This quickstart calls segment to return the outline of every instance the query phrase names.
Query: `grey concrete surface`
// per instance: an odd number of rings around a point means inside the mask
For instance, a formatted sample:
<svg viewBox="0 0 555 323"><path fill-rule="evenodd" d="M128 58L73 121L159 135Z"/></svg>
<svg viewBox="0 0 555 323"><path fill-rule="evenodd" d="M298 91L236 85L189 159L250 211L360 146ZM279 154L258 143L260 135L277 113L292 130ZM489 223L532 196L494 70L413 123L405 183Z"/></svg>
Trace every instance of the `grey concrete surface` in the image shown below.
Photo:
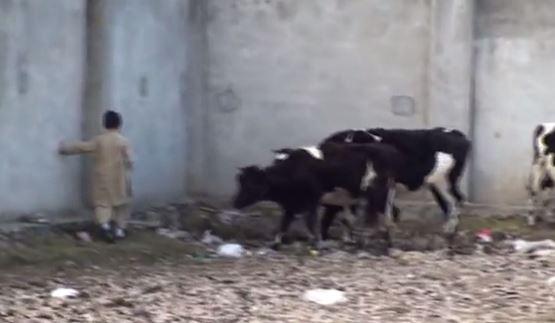
<svg viewBox="0 0 555 323"><path fill-rule="evenodd" d="M290 0L268 1L215 1L209 1L206 9L208 14L207 31L209 65L207 80L210 144L206 149L210 180L208 189L212 194L228 195L234 190L236 167L252 163L268 163L272 157L270 149L288 146L313 145L333 131L346 128L379 126L420 127L425 125L424 109L427 105L427 66L430 37L430 1L383 1L379 0L359 1L298 1ZM414 102L414 108L401 105L394 113L391 99L396 96L409 96Z"/></svg>
<svg viewBox="0 0 555 323"><path fill-rule="evenodd" d="M121 1L97 1L95 10L98 23L90 25L99 29L89 30L93 42L97 42L90 54L99 56L88 69L93 72L90 77L99 79L100 85L87 108L88 135L97 132L103 111L107 108L115 109L123 114L124 122L123 132L131 141L134 151L136 165L133 177L135 200L139 203L165 202L182 198L185 192L186 170L186 145L187 137L186 116L187 98L185 94L188 69L187 58L189 44L188 39L189 27L187 23L189 6L188 1L176 0L167 0L160 2L145 0L125 0ZM93 74L96 68L100 71L98 75Z"/></svg>
<svg viewBox="0 0 555 323"><path fill-rule="evenodd" d="M522 204L527 200L525 187L532 159L532 132L537 123L555 120L555 112L553 108L555 72L555 2L538 0L530 1L513 1L486 0L478 1L476 47L476 85L475 148L474 153L475 177L479 179L474 186L474 198L479 202L501 204Z"/></svg>
<svg viewBox="0 0 555 323"><path fill-rule="evenodd" d="M78 158L61 159L54 153L59 140L87 138L100 132L100 117L105 108L117 109L124 114L124 131L135 148L137 167L133 178L137 204L163 203L189 196L229 197L234 192L236 167L248 164L266 164L272 159L271 149L287 146L312 145L337 129L378 126L415 128L441 125L461 129L472 137L475 147L464 184L473 201L489 204L520 205L527 201L524 187L531 158L531 132L536 123L551 119L551 110L555 44L555 4L548 0L365 0L326 0L312 1L282 0L117 0L52 0L0 0L0 213L82 208L88 165Z"/></svg>
<svg viewBox="0 0 555 323"><path fill-rule="evenodd" d="M57 0L55 5L46 1L31 1L1 0L0 5L0 212L25 212L40 209L58 209L73 208L80 205L79 180L79 159L62 159L57 156L56 151L59 141L65 138L80 137L81 131L80 127L83 84L85 13L85 0Z"/></svg>

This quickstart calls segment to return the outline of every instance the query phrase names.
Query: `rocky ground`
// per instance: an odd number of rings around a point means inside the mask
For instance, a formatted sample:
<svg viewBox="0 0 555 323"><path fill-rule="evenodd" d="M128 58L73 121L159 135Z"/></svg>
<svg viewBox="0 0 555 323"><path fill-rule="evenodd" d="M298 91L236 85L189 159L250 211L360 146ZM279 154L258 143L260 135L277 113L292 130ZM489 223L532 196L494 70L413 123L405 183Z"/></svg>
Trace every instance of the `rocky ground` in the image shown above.
<svg viewBox="0 0 555 323"><path fill-rule="evenodd" d="M555 275L555 253L534 255L514 252L502 242L477 247L475 241L467 236L477 227L492 226L491 222L465 223L467 238L460 237L458 247L449 253L435 234L397 235L397 247L406 251L396 250L389 256L376 255L369 252L335 246L317 253L309 250L304 243L292 243L277 253L267 249L258 242L242 242L250 252L240 259L224 259L214 254L214 247L203 244L200 237L184 234L169 238L153 232L136 232L125 242L112 246L97 242L77 242L69 236L39 239L11 251L0 252L0 322L314 322L555 322L555 285L547 281ZM307 289L336 289L344 292L347 302L328 306L315 304L302 298ZM59 287L73 288L80 292L79 297L68 299L55 299L49 293ZM509 232L522 225L505 221L494 224ZM553 234L545 229L540 235Z"/></svg>
<svg viewBox="0 0 555 323"><path fill-rule="evenodd" d="M237 260L207 259L203 260L137 265L128 264L110 269L92 266L78 271L68 271L32 276L12 272L8 280L5 276L0 295L0 320L7 322L555 322L554 288L545 282L555 273L550 261L531 259L519 254L497 255L476 255L448 257L442 251L425 253L417 252L400 253L394 257L376 257L365 254L353 254L341 251L333 251L316 256L303 256L281 253L250 256ZM302 298L304 291L316 288L331 288L345 291L346 303L327 306L310 303ZM77 299L61 300L50 297L50 291L61 286L74 288L82 293Z"/></svg>

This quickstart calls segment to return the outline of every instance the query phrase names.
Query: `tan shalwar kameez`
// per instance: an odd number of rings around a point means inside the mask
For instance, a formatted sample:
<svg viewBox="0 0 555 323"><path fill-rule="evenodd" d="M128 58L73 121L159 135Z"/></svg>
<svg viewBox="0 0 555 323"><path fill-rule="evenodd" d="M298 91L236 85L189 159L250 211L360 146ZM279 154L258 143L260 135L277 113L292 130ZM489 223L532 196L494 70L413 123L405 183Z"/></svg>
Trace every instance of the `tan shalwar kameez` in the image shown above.
<svg viewBox="0 0 555 323"><path fill-rule="evenodd" d="M117 131L113 130L109 130L102 134L95 137L89 141L78 142L67 145L63 145L60 149L60 153L68 155L77 154L91 154L93 158L93 163L91 181L91 199L94 207L96 220L100 225L107 224L110 220L114 220L117 226L124 229L130 214L129 206L132 196L132 191L130 179L130 172L132 168L131 150L128 140Z"/></svg>

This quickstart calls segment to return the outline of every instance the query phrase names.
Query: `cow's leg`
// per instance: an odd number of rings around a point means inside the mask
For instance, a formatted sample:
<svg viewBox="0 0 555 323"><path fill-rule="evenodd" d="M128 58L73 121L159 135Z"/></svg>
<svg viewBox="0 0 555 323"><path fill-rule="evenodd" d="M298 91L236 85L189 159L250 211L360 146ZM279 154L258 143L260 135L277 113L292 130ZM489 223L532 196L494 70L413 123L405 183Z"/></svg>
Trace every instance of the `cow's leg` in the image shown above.
<svg viewBox="0 0 555 323"><path fill-rule="evenodd" d="M529 201L530 210L527 214L527 221L529 226L534 226L538 217L540 216L540 210L542 206L543 195L541 191L541 183L542 179L545 175L544 168L540 163L542 163L542 160L537 160L533 165L530 173L529 182L527 186L528 191L530 196Z"/></svg>
<svg viewBox="0 0 555 323"><path fill-rule="evenodd" d="M333 205L324 205L324 210L321 222L321 235L323 240L325 240L329 239L329 229L333 222L337 214L341 209L341 207Z"/></svg>
<svg viewBox="0 0 555 323"><path fill-rule="evenodd" d="M277 249L281 246L283 237L284 235L288 230L290 225L294 218L294 213L287 210L286 209L282 217L280 227L278 232L275 237L274 242L272 248Z"/></svg>
<svg viewBox="0 0 555 323"><path fill-rule="evenodd" d="M317 204L310 208L305 217L305 219L306 225L310 235L310 240L314 247L316 248L320 248L321 238L320 232L317 229L318 215L317 210L318 204Z"/></svg>
<svg viewBox="0 0 555 323"><path fill-rule="evenodd" d="M388 250L393 247L392 237L391 236L391 231L396 227L395 211L396 207L394 206L395 192L396 194L395 187L395 183L389 180L385 199L384 217L385 221L384 220L385 229L384 238L385 238Z"/></svg>
<svg viewBox="0 0 555 323"><path fill-rule="evenodd" d="M449 193L453 196L455 197L456 201L459 206L463 206L462 205L465 199L464 196L460 190L460 188L458 184L460 175L459 172L456 172L452 171L449 175L448 182L449 180Z"/></svg>
<svg viewBox="0 0 555 323"><path fill-rule="evenodd" d="M434 184L430 184L429 187L430 191L432 194L437 204L438 204L442 211L444 215L444 219L446 219L446 217L449 211L447 202L442 194L439 190Z"/></svg>
<svg viewBox="0 0 555 323"><path fill-rule="evenodd" d="M351 205L353 206L343 208L343 216L341 217L342 229L343 232L342 237L342 241L345 243L354 243L353 232L354 228L354 224L356 220L356 205Z"/></svg>
<svg viewBox="0 0 555 323"><path fill-rule="evenodd" d="M449 192L448 184L447 180L443 180L438 183L430 184L430 189L436 200L444 213L445 217L444 232L447 234L451 234L455 233L459 223L459 211L456 204L456 199Z"/></svg>

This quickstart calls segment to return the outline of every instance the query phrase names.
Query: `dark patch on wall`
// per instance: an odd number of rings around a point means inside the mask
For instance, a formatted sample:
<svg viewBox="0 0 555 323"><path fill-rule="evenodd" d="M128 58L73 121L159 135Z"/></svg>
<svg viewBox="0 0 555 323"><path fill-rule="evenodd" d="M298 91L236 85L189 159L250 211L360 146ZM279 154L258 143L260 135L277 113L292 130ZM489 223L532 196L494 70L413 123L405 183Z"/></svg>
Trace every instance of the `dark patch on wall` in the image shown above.
<svg viewBox="0 0 555 323"><path fill-rule="evenodd" d="M282 20L287 20L291 19L295 17L297 12L297 2L292 2L280 1L276 3L276 9L278 17Z"/></svg>
<svg viewBox="0 0 555 323"><path fill-rule="evenodd" d="M0 10L2 13L6 13L12 9L13 5L13 1L11 0L1 0L0 3Z"/></svg>
<svg viewBox="0 0 555 323"><path fill-rule="evenodd" d="M415 113L415 101L413 97L401 95L391 97L391 105L392 111L394 115L403 116L413 116Z"/></svg>
<svg viewBox="0 0 555 323"><path fill-rule="evenodd" d="M546 0L540 1L504 0L481 0L476 2L476 11L477 15L476 24L476 35L478 38L501 37L515 38L528 37L533 37L540 34L555 33L555 2Z"/></svg>
<svg viewBox="0 0 555 323"><path fill-rule="evenodd" d="M7 77L7 42L8 38L5 32L0 31L0 107L2 107L2 102L5 97L6 89L8 83L6 79Z"/></svg>
<svg viewBox="0 0 555 323"><path fill-rule="evenodd" d="M139 81L139 85L138 85L140 97L148 97L149 93L149 82L147 77L146 76L142 76Z"/></svg>
<svg viewBox="0 0 555 323"><path fill-rule="evenodd" d="M28 61L26 53L20 53L17 58L16 68L17 74L17 88L18 94L23 95L27 94L29 90L29 82L28 65Z"/></svg>

